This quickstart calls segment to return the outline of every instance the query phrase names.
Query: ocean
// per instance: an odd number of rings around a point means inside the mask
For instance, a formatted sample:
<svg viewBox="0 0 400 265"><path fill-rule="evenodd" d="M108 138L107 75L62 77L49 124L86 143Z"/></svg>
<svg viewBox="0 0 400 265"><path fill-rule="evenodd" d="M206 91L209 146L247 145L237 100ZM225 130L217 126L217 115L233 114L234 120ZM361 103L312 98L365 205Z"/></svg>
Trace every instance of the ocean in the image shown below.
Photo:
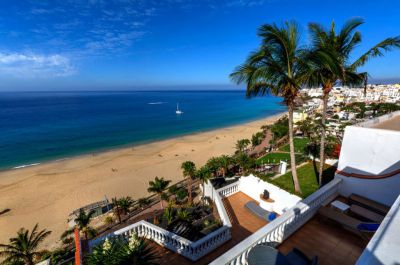
<svg viewBox="0 0 400 265"><path fill-rule="evenodd" d="M271 96L246 99L244 91L127 91L115 92L104 91L100 92L0 92L0 169L18 168L41 163L45 161L54 160L116 148L136 145L149 142L243 123L277 114L287 109L281 103L281 98ZM177 115L175 111L177 102L183 114Z"/></svg>

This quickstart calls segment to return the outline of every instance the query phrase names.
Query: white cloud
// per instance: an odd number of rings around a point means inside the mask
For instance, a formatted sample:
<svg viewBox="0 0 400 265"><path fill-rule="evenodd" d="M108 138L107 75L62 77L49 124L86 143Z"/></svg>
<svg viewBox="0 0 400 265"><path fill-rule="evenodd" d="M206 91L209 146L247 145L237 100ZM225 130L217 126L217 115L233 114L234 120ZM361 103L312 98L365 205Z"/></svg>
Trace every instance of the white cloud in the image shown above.
<svg viewBox="0 0 400 265"><path fill-rule="evenodd" d="M44 55L31 53L14 53L0 52L0 74L4 76L16 77L21 78L48 78L64 76L68 76L74 74L75 70L68 58L59 54L48 55Z"/></svg>

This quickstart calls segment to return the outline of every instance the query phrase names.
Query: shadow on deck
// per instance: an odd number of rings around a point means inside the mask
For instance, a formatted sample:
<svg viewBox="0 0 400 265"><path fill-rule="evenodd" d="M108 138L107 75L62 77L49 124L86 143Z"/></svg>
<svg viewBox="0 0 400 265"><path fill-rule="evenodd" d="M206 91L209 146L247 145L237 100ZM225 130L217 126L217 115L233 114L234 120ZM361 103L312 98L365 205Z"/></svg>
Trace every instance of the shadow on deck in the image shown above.
<svg viewBox="0 0 400 265"><path fill-rule="evenodd" d="M287 239L278 247L279 251L285 254L289 252L295 247L299 249L310 258L317 255L319 259L318 265L335 265L339 264L344 265L354 265L368 243L358 236L339 226L321 219L321 217L317 215L300 228L291 236Z"/></svg>

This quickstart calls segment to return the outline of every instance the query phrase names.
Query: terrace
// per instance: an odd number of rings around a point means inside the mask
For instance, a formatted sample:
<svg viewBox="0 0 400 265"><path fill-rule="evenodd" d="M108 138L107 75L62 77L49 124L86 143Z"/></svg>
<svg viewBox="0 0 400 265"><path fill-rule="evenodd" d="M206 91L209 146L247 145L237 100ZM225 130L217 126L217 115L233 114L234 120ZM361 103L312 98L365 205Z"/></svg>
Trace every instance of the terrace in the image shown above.
<svg viewBox="0 0 400 265"><path fill-rule="evenodd" d="M255 201L241 191L223 199L223 202L232 224L231 233L232 239L227 242L196 262L196 264L207 264L211 262L215 259L259 229L267 224L267 221L261 220L260 218L256 217L244 208L244 204L250 201ZM161 255L163 260L159 260L160 264L193 264L191 261L178 254L175 253L155 243L154 246Z"/></svg>
<svg viewBox="0 0 400 265"><path fill-rule="evenodd" d="M284 213L278 218L274 220L251 235L214 261L210 264L246 264L249 251L255 246L261 243L267 243L276 247L282 254L286 255L295 248L299 249L310 258L318 255L318 264L326 265L335 264L355 264L363 252L369 241L369 237L362 237L353 231L319 214L318 210L322 207L330 205L332 201L337 200L348 203L347 199L341 196L339 192L342 181L341 179L335 179L322 188ZM359 218L365 221L366 219Z"/></svg>
<svg viewBox="0 0 400 265"><path fill-rule="evenodd" d="M258 244L269 244L285 255L297 248L310 258L318 255L318 264L391 264L399 264L397 253L400 244L394 245L389 242L398 242L398 229L400 222L400 198L398 189L389 187L398 187L400 179L399 171L400 152L398 144L400 134L387 130L374 130L371 124L375 126L386 121L371 121L366 125L347 127L337 172L334 179L303 200L269 183L264 182L253 176L243 177L228 185L216 189L210 183L205 186L204 194L212 201L222 220L224 226L197 242L191 242L148 224L140 222L114 232L112 236L127 236L134 232L151 240L157 250L162 256L162 264L247 264L248 253ZM389 213L380 213L379 227L375 234L369 232L367 237L359 226L375 218L377 214L358 215L352 207L354 203L351 197L353 193L360 194L386 209L388 205L392 205ZM248 202L252 202L268 211L277 213L278 217L269 221L264 220L253 213L245 206ZM356 229L327 215L327 211L343 220L348 219L357 221ZM269 190L272 201L264 201L260 196L264 190ZM343 210L332 204L335 200L347 204L348 208ZM355 153L364 155L363 157L351 155ZM379 152L382 148L386 150L385 154ZM351 171L362 172L354 175ZM363 212L369 207L366 203ZM374 163L365 163L365 161L374 161ZM388 169L392 174L385 174ZM388 145L393 148L385 149Z"/></svg>
<svg viewBox="0 0 400 265"><path fill-rule="evenodd" d="M400 147L398 143L400 138L398 131L400 112L396 112L353 126L347 126L343 143L337 172L334 179L284 213L278 218L266 225L211 263L212 265L223 264L247 264L248 253L257 245L266 243L275 247L284 255L288 254L293 248L297 248L310 259L318 255L318 264L400 264L398 253L400 244L398 236L400 220L400 195L397 188L400 183L399 162ZM357 230L352 228L350 224L343 221L358 221L363 223L372 222L373 218L375 223L381 223L375 233L363 233L357 224ZM352 194L359 194L367 199L361 216L357 215L357 207L353 207L352 200ZM335 200L348 204L349 208L340 213L332 209L331 203ZM369 202L386 210L378 215L367 210ZM329 218L326 211L340 218ZM390 211L386 214L388 207Z"/></svg>
<svg viewBox="0 0 400 265"><path fill-rule="evenodd" d="M375 126L373 126L373 128L382 129L398 131L400 131L400 116L396 116L392 118L385 121L383 121Z"/></svg>
<svg viewBox="0 0 400 265"><path fill-rule="evenodd" d="M230 239L212 248L202 245L207 252L194 261L181 254L189 246L179 245L186 242L177 238L175 250L165 246L163 236L153 229L145 228L146 232L144 236L151 239L153 247L161 256L160 264L246 264L248 252L257 244L269 242L285 255L295 248L299 249L310 258L318 256L319 260L318 264L326 265L335 264L354 264L360 257L369 242L339 225L321 216L318 212L320 208L328 205L335 199L349 204L346 198L341 196L339 191L343 182L339 177L333 180L307 198L298 202L292 207L283 211L279 217L270 222L261 219L250 212L244 205L251 201L259 204L259 200L253 198L244 193L253 190L253 194L260 194L251 184L251 180L255 177L249 176L219 189L215 190L212 185L206 185L206 194L216 202L218 209L218 200L222 203L230 223ZM116 235L128 235L132 230L140 234L141 229L128 227L117 232ZM259 189L263 189L262 184Z"/></svg>

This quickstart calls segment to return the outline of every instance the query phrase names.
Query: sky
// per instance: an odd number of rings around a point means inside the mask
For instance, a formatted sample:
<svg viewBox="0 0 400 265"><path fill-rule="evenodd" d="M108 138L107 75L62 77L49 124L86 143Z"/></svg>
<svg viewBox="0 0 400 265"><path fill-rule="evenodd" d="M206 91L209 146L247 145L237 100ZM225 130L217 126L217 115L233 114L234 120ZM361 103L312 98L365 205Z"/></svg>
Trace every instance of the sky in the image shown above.
<svg viewBox="0 0 400 265"><path fill-rule="evenodd" d="M258 47L260 40L256 34L258 26L267 23L282 23L289 20L295 20L300 24L304 43L308 41L307 26L308 22L317 22L328 27L333 20L339 28L348 18L361 17L366 21L360 28L363 38L363 42L354 53L354 58L384 38L400 35L400 21L399 17L400 1L396 0L324 0L223 0L219 1L205 0L55 0L51 1L3 0L0 3L0 90L82 90L165 87L182 88L211 87L231 87L230 72L245 59L247 55ZM371 60L362 70L368 71L372 79L379 80L396 79L400 78L400 51L392 51L384 57Z"/></svg>

